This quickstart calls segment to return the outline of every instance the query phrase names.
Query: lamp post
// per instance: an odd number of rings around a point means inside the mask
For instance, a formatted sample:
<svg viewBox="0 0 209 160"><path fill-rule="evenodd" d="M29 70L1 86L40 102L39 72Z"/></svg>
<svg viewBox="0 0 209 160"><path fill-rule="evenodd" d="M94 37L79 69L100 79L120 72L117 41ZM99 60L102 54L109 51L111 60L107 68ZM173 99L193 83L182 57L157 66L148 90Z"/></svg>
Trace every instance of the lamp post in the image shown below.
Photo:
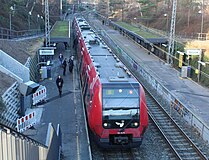
<svg viewBox="0 0 209 160"><path fill-rule="evenodd" d="M28 30L32 29L31 28L31 24L30 19L32 14L31 10L28 15Z"/></svg>
<svg viewBox="0 0 209 160"><path fill-rule="evenodd" d="M107 0L107 21L109 18L109 0Z"/></svg>
<svg viewBox="0 0 209 160"><path fill-rule="evenodd" d="M200 78L200 68L201 70L200 66L201 68L201 63L200 64L199 62L201 62L202 57L201 53L199 56L198 64L198 70L197 79L199 84ZM206 63L205 62L205 64L206 64Z"/></svg>
<svg viewBox="0 0 209 160"><path fill-rule="evenodd" d="M204 16L204 7L203 9L204 5L204 0L202 0L202 4L201 13L201 39L202 37L203 30Z"/></svg>
<svg viewBox="0 0 209 160"><path fill-rule="evenodd" d="M37 16L37 24L39 21L40 15L38 13Z"/></svg>
<svg viewBox="0 0 209 160"><path fill-rule="evenodd" d="M62 4L62 0L60 0L60 19L62 19L62 12L63 8Z"/></svg>
<svg viewBox="0 0 209 160"><path fill-rule="evenodd" d="M39 29L41 33L42 31L44 21L44 17L40 15L39 16Z"/></svg>
<svg viewBox="0 0 209 160"><path fill-rule="evenodd" d="M165 12L164 16L166 19L166 33L168 33L168 14L166 13Z"/></svg>
<svg viewBox="0 0 209 160"><path fill-rule="evenodd" d="M9 29L10 33L9 33L11 37L12 24L12 16L14 9L14 7L12 5L10 8L9 19L10 21L9 25Z"/></svg>
<svg viewBox="0 0 209 160"><path fill-rule="evenodd" d="M125 0L123 0L121 4L122 5L121 8L121 13L122 23L124 19L124 12L125 4Z"/></svg>
<svg viewBox="0 0 209 160"><path fill-rule="evenodd" d="M201 22L200 33L198 37L199 40L199 37L202 41L203 37L203 33L204 23L204 0L202 0L201 5L201 10L198 11L199 14L201 14Z"/></svg>
<svg viewBox="0 0 209 160"><path fill-rule="evenodd" d="M39 33L40 26L39 21L40 16L41 15L37 14L37 28Z"/></svg>
<svg viewBox="0 0 209 160"><path fill-rule="evenodd" d="M137 26L138 26L137 22L137 18L135 16L134 18L134 22L136 25Z"/></svg>

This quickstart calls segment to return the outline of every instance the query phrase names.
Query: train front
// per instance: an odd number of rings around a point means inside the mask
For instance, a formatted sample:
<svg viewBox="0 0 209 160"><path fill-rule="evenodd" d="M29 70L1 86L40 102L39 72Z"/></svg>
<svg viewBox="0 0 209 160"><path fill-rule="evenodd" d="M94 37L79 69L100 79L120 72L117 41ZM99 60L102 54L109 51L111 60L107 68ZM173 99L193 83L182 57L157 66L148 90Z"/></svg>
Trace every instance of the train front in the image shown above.
<svg viewBox="0 0 209 160"><path fill-rule="evenodd" d="M145 97L143 89L138 82L129 83L123 82L112 82L110 83L102 83L101 95L102 97L102 125L98 132L100 131L99 135L98 140L99 145L105 148L131 148L140 146L142 142L144 132L148 126L148 119L146 103Z"/></svg>

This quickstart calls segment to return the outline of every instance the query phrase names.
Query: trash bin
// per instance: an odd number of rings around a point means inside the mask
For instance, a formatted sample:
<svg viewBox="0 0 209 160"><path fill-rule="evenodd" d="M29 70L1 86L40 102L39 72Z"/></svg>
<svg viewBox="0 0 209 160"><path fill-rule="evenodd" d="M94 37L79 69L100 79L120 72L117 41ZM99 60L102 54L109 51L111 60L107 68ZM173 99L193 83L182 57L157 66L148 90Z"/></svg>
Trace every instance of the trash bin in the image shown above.
<svg viewBox="0 0 209 160"><path fill-rule="evenodd" d="M48 78L47 77L47 67L46 66L42 66L40 70L41 78L42 79Z"/></svg>
<svg viewBox="0 0 209 160"><path fill-rule="evenodd" d="M181 76L182 78L186 78L187 76L188 67L186 66L182 66L181 71Z"/></svg>
<svg viewBox="0 0 209 160"><path fill-rule="evenodd" d="M191 79L191 66L188 66L187 69L187 77L190 77Z"/></svg>

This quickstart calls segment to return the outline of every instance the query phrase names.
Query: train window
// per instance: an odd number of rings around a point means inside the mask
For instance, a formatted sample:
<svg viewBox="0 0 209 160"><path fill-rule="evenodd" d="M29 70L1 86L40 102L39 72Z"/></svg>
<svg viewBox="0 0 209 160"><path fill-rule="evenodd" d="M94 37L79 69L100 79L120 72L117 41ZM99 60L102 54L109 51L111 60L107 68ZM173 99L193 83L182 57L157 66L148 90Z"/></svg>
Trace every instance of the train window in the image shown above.
<svg viewBox="0 0 209 160"><path fill-rule="evenodd" d="M89 93L90 95L89 91L88 82L88 78L86 75L86 78L84 82L83 89L84 101L85 99L84 103L85 101L85 106L88 106L89 98Z"/></svg>
<svg viewBox="0 0 209 160"><path fill-rule="evenodd" d="M103 86L102 93L102 101L103 111L102 113L104 118L111 120L119 119L123 118L124 119L131 119L134 117L138 119L140 115L140 105L139 86L137 85L133 86L132 84L128 84L126 85L111 85Z"/></svg>
<svg viewBox="0 0 209 160"><path fill-rule="evenodd" d="M103 88L103 108L104 110L113 109L124 109L139 108L139 95L138 88Z"/></svg>
<svg viewBox="0 0 209 160"><path fill-rule="evenodd" d="M126 96L131 97L137 97L139 96L138 89L133 88L127 89L129 88L124 88L112 89L112 88L110 89L106 88L108 89L103 89L103 96L106 97L112 96L117 97L128 97Z"/></svg>
<svg viewBox="0 0 209 160"><path fill-rule="evenodd" d="M114 90L112 89L107 89L105 94L108 95L114 95Z"/></svg>
<svg viewBox="0 0 209 160"><path fill-rule="evenodd" d="M86 75L82 77L82 83L83 87L82 90L86 90L87 87L88 89L88 78L86 74L84 74Z"/></svg>

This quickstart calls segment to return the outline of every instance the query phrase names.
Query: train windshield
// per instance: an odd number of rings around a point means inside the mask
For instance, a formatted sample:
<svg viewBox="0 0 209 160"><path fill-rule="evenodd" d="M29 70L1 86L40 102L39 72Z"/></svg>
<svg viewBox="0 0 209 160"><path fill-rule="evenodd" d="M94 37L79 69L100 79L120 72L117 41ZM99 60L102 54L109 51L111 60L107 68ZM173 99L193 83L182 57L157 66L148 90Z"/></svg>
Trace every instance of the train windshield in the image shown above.
<svg viewBox="0 0 209 160"><path fill-rule="evenodd" d="M110 88L103 88L103 111L103 116L108 116L109 118L113 116L115 116L114 117L118 115L122 116L126 116L131 117L139 114L139 91L138 87L136 88L129 86L127 86L127 88L122 87Z"/></svg>

